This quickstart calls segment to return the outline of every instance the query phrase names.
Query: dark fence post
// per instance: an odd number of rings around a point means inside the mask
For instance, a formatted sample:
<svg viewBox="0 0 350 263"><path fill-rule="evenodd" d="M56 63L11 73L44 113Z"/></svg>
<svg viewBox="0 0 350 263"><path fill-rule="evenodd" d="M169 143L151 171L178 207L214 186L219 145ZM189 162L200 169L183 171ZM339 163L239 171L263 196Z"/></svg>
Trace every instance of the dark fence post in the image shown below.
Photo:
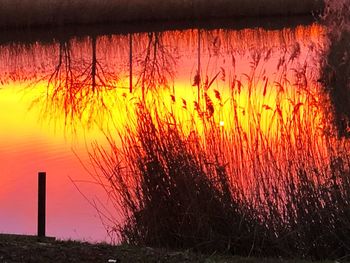
<svg viewBox="0 0 350 263"><path fill-rule="evenodd" d="M45 237L46 214L46 173L44 172L39 172L38 175L38 231L37 233L38 237Z"/></svg>

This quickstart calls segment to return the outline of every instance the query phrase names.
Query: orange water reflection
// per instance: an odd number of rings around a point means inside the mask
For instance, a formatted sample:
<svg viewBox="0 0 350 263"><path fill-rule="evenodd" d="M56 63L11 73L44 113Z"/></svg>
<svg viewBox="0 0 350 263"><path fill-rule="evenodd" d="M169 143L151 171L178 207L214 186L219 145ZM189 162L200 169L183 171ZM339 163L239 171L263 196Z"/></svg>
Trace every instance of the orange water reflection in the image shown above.
<svg viewBox="0 0 350 263"><path fill-rule="evenodd" d="M48 172L48 234L64 238L103 240L106 235L97 213L75 188L70 178L77 181L92 181L90 176L80 162L90 166L86 146L96 139L101 145L105 143L103 131L121 130L134 119L133 109L141 101L159 105L174 113L189 134L194 129L204 132L201 126L201 118L211 119L223 134L254 138L257 130L262 131L265 140L276 142L273 149L278 153L281 125L286 125L285 129L297 131L296 120L309 130L319 154L326 154L326 149L321 147L327 114L320 106L329 101L317 82L319 67L320 53L323 49L324 29L316 24L291 29L273 30L256 29L232 30L194 30L159 32L66 39L47 44L13 44L1 47L0 80L2 84L0 90L0 138L1 180L3 186L0 192L0 232L34 233L36 216L36 174L40 169ZM107 208L113 205L100 187L91 183L78 183L79 187L89 200L100 200ZM235 144L227 146L230 153L235 154ZM301 137L293 137L294 142L302 145Z"/></svg>

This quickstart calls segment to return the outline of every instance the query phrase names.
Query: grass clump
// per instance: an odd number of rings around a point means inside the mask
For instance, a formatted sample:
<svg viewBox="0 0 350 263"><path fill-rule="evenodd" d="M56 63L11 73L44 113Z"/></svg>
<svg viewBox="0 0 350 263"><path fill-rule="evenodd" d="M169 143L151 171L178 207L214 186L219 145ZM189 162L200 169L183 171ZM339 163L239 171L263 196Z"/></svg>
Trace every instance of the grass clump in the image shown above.
<svg viewBox="0 0 350 263"><path fill-rule="evenodd" d="M245 100L247 106L242 115L237 104L238 95L233 93L225 103L232 105L225 119L219 119L229 126L221 127L213 112L221 112L207 92L209 87L202 92L201 103L197 100L194 112L175 114L172 107L139 102L130 115L130 122L125 132L120 132L121 146L112 135L107 135L111 151L96 144L90 156L96 169L96 177L122 209L125 221L115 228L121 235L122 241L142 245L176 248L188 248L208 252L220 251L247 256L280 256L288 258L328 259L347 260L350 254L350 144L347 138L339 135L339 125L332 120L337 118L330 105L335 102L332 93L318 91L319 96L315 96L309 82L305 81L303 85L292 86L299 92L306 91L304 102L292 97L282 99L282 93L286 93L288 80L277 84L281 87L274 101L270 99L270 104L257 106L257 90L250 87ZM340 81L337 86L348 88L347 83L341 78L332 78L332 74L342 74L334 71L328 79ZM333 56L331 48L328 58L329 64L340 59L340 55ZM299 79L306 79L306 71L298 71ZM344 69L339 72L347 72L349 63L345 59ZM265 110L270 112L269 118L263 118ZM221 100L221 93L215 93L216 99ZM332 86L335 82L324 82ZM250 116L243 120L245 114Z"/></svg>
<svg viewBox="0 0 350 263"><path fill-rule="evenodd" d="M127 167L116 166L110 180L117 188L121 198L122 206L125 210L126 222L121 231L122 239L127 242L150 246L176 248L191 248L204 251L246 250L247 254L252 246L254 228L259 227L251 217L248 207L238 197L241 190L231 187L225 167L220 155L208 156L199 139L195 137L185 139L184 132L178 125L174 116L170 114L165 120L156 114L155 119L145 105L138 108L136 115L138 120L136 130L128 130L129 136L123 137L126 157L120 164L126 162ZM100 148L95 148L94 162L101 168L112 164L120 157L118 150L113 157ZM116 151L117 149L115 142L110 141Z"/></svg>
<svg viewBox="0 0 350 263"><path fill-rule="evenodd" d="M321 136L322 141L315 142L306 126L300 126L298 132L303 134L303 147L301 148L289 139L297 134L286 134L283 141L279 141L278 150L272 151L273 144L263 139L262 130L258 131L250 138L239 135L234 131L225 134L210 118L203 118L201 123L191 124L191 133L172 113L139 104L136 113L134 129L130 127L122 135L122 148L109 136L112 152L96 145L91 156L95 165L98 169L100 182L106 185L124 212L125 223L117 226L123 241L134 244L159 247L180 248L188 248L206 252L220 251L247 256L279 256L318 259L347 257L350 246L349 232L350 228L350 160L348 154L349 145L325 134ZM323 153L312 152L328 140L328 146L322 149ZM201 129L193 130L201 124Z"/></svg>
<svg viewBox="0 0 350 263"><path fill-rule="evenodd" d="M205 151L198 141L185 141L181 130L176 128L175 120L170 116L167 120L168 126L159 118L154 123L149 112L142 109L136 114L140 116L136 133L145 135L136 139L140 139L141 148L136 147L128 153L134 158L138 158L134 172L140 171L136 194L137 198L136 209L133 214L124 233L126 239L130 239L154 246L163 246L183 248L191 247L205 251L211 251L231 249L250 249L254 225L248 212L248 208L242 201L234 197L240 190L230 187L227 173L220 159L214 160L205 154Z"/></svg>

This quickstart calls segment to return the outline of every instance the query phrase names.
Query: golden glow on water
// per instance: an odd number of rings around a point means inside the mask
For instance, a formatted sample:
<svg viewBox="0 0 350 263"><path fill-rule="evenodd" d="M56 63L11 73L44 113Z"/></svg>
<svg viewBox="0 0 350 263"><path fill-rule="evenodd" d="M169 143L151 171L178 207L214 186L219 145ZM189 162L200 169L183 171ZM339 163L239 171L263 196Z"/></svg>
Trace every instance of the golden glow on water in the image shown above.
<svg viewBox="0 0 350 263"><path fill-rule="evenodd" d="M96 224L97 217L91 220L76 212L83 206L87 214L95 214L68 179L91 181L90 176L80 163L89 163L86 148L94 139L100 144L106 144L105 137L102 131L116 134L128 125L133 126L137 120L133 111L142 101L155 106L164 115L172 113L189 136L194 129L204 134L203 118L210 121L219 130L221 135L230 138L232 144L227 145L227 160L244 160L245 156L240 155L235 144L243 137L245 147L260 135L278 153L283 130L290 130L290 140L296 144L310 142L310 138L301 138L297 136L299 129L307 130L316 148L324 143L323 130L326 120L323 104L329 101L317 82L320 56L323 46L324 28L318 24L307 26L299 26L294 29L270 30L261 29L225 30L193 30L106 36L92 38L74 39L43 45L36 43L28 45L14 44L0 48L0 121L1 125L0 136L1 182L5 185L0 192L1 209L5 217L24 217L30 226L20 227L9 223L7 219L0 217L0 231L19 231L29 233L34 232L35 210L33 203L19 215L4 204L13 198L18 205L23 198L35 202L35 177L31 178L28 174L35 175L38 170L46 170L50 177L49 193L52 199L48 214L53 227L48 231L57 237L90 238L98 241L105 237L103 228L91 228L89 224ZM103 190L93 185L81 185L88 198L106 199ZM61 219L68 215L66 229L59 228L55 216ZM16 193L18 186L30 185L21 196ZM314 151L326 156L326 149L321 147ZM79 223L87 221L80 229Z"/></svg>

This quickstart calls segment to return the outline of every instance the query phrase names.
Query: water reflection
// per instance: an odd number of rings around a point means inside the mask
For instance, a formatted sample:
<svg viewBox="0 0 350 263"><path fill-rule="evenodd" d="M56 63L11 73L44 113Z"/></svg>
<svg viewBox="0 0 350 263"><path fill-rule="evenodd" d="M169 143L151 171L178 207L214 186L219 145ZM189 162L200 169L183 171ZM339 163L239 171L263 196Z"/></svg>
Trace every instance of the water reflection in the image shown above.
<svg viewBox="0 0 350 263"><path fill-rule="evenodd" d="M242 86L247 85L252 89L256 82L263 81L265 88L263 92L266 96L268 86L281 84L292 79L290 70L294 68L300 85L303 80L303 69L317 67L318 50L321 48L319 39L323 31L319 26L314 25L307 27L298 27L294 30L268 31L262 29L237 31L221 30L204 31L194 30L167 32L140 33L125 35L116 35L99 37L93 36L81 39L66 39L47 46L33 45L29 47L11 47L2 50L2 57L13 62L3 65L1 78L3 82L25 80L35 88L46 86L36 101L44 110L44 116L58 117L62 113L67 123L74 123L74 119L82 120L85 124L104 119L101 115L116 107L114 102L127 93L141 92L143 99L149 90L167 89L172 91L172 95L184 93L197 93L197 102L204 96L209 87L223 89L240 90ZM15 56L12 50L17 50Z"/></svg>
<svg viewBox="0 0 350 263"><path fill-rule="evenodd" d="M220 135L231 139L230 145L215 145L225 149L227 161L232 162L231 171L246 169L247 178L240 174L239 185L244 188L254 171L253 161L247 167L243 164L248 158L249 151L239 152L242 148L248 149L261 136L261 144L256 144L255 152L267 142L271 151L282 154L280 142L287 139L297 145L313 142L314 150L321 155L327 151L321 146L324 141L323 133L328 126L325 113L328 100L318 82L320 53L323 49L324 28L316 24L279 30L245 29L236 31L223 29L207 30L200 29L99 36L95 35L81 38L59 39L52 43L44 44L34 43L27 45L13 44L0 48L0 76L3 100L18 96L23 98L19 107L32 110L28 113L32 124L40 120L40 130L47 138L47 142L65 146L62 152L54 148L45 150L45 154L56 156L62 161L66 159L65 155L73 141L74 150L84 163L89 161L85 148L94 138L101 145L105 134L114 134L128 125L137 123L134 111L143 103L157 106L158 112L165 115L171 112L182 126L190 140L194 130L204 135L207 131L203 121L207 120L220 131ZM23 112L15 117L19 120L11 129L1 134L1 144L5 146L7 138L14 136L14 140L26 140L28 134L15 132L22 129ZM76 177L53 161L49 168L57 172L57 183L61 173ZM0 121L7 126L9 122L4 112L10 111L12 104L1 107ZM71 139L66 142L56 136L68 130L75 132L62 136L74 136L81 139L78 143ZM36 138L30 146L19 149L29 154L35 150ZM82 168L74 170L82 180L90 176ZM309 132L310 136L304 138L297 123ZM12 176L8 166L4 171L5 176ZM60 190L52 187L55 196L60 196ZM7 160L5 151L0 153L2 159ZM281 164L281 169L288 169L287 164ZM18 163L22 163L23 156L18 159ZM83 201L75 200L77 206ZM33 128L34 137L39 137ZM57 228L55 235L61 236ZM53 132L51 126L57 127Z"/></svg>

